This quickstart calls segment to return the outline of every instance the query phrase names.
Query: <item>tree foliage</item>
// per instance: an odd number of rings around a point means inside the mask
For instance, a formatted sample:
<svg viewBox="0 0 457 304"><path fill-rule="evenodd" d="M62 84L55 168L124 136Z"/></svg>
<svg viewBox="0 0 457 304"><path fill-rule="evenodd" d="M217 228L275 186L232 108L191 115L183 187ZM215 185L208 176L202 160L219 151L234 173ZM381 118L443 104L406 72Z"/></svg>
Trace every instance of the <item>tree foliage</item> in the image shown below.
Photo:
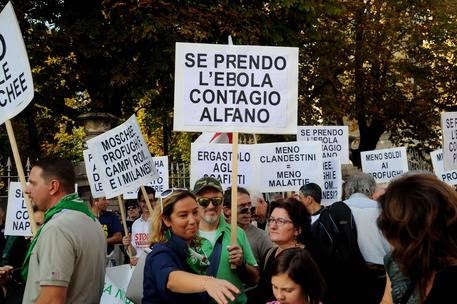
<svg viewBox="0 0 457 304"><path fill-rule="evenodd" d="M300 48L299 117L300 124L341 124L348 119L356 122L360 131L360 144L353 152L353 161L357 164L360 151L374 149L381 134L388 130L394 143L415 145L430 150L439 145L439 110L455 110L456 75L455 70L456 5L450 0L424 1L337 0L207 1L122 0L66 1L18 0L13 3L22 29L31 63L36 91L34 102L18 118L22 142L33 158L57 149L78 125L77 115L87 112L108 112L124 119L136 112L152 150L155 155L169 154L176 160L188 160L190 134L172 133L174 78L174 50L176 41L226 44L228 36L232 36L235 44L294 46ZM68 141L78 141L78 133ZM271 136L264 136L263 140L271 140Z"/></svg>

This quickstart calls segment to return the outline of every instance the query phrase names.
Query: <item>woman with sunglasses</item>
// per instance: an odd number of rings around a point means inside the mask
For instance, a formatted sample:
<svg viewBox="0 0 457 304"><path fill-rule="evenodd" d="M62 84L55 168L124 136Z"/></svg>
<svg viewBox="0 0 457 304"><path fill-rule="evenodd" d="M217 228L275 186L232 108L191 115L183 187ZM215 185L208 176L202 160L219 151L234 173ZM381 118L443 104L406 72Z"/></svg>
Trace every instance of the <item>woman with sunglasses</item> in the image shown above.
<svg viewBox="0 0 457 304"><path fill-rule="evenodd" d="M147 257L144 271L143 292L142 304L159 303L163 304L174 303L210 303L210 297L218 303L226 303L234 299L239 290L229 282L206 275L208 260L201 250L200 241L197 236L199 220L198 207L195 196L190 191L174 191L162 201L162 207L154 209L152 231L150 240L153 247Z"/></svg>
<svg viewBox="0 0 457 304"><path fill-rule="evenodd" d="M270 216L268 219L268 230L270 239L276 246L272 248L266 253L262 263L261 287L264 292L263 304L267 300L272 300L273 296L271 282L271 275L276 257L283 251L290 248L298 248L304 250L309 246L311 221L310 216L304 206L296 199L292 197L284 200L273 202Z"/></svg>

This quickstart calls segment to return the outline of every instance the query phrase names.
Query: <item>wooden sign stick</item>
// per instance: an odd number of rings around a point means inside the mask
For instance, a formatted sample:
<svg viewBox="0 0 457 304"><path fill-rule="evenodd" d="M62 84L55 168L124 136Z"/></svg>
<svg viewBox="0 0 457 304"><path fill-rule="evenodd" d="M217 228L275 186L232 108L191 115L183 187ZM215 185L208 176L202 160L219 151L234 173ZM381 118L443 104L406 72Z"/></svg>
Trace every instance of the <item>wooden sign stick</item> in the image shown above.
<svg viewBox="0 0 457 304"><path fill-rule="evenodd" d="M121 215L121 219L124 231L124 235L128 236L128 230L126 222L126 218L124 202L122 197L120 194L118 197L118 202ZM128 246L128 254L131 259L133 256L132 247L130 246Z"/></svg>
<svg viewBox="0 0 457 304"><path fill-rule="evenodd" d="M237 209L238 211L237 202L237 198L238 190L237 192L238 184L238 132L232 132L232 163L231 186L231 227L231 244L236 246L237 242Z"/></svg>
<svg viewBox="0 0 457 304"><path fill-rule="evenodd" d="M23 168L21 160L17 146L12 125L9 119L5 121L7 132L13 153L13 155L15 162L19 178L22 188L24 194L24 198L29 216L29 220L31 225L32 234L36 236L37 229L37 225L35 219L33 215L34 214L33 210L32 205L29 198L25 193L26 185L26 179Z"/></svg>

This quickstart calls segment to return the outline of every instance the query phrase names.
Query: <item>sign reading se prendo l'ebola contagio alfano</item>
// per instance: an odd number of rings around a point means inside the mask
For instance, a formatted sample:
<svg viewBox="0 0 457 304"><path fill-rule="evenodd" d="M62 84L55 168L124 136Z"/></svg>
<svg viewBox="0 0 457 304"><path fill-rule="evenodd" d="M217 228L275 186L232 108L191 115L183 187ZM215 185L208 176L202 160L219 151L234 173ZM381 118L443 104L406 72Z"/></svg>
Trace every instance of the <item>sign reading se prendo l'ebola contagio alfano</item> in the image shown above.
<svg viewBox="0 0 457 304"><path fill-rule="evenodd" d="M174 131L198 131L295 134L297 129L298 64L298 48L282 47L176 43L174 118Z"/></svg>

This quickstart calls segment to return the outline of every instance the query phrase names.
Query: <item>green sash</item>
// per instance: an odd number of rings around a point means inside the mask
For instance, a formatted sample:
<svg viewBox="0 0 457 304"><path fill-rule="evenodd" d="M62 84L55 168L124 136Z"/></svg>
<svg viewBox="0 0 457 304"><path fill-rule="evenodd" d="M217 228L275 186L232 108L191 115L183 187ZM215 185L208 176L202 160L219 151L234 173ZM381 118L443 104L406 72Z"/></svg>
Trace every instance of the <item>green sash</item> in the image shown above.
<svg viewBox="0 0 457 304"><path fill-rule="evenodd" d="M36 234L33 238L32 242L27 252L22 266L21 273L22 278L26 283L28 272L30 256L35 246L39 236L43 228L48 221L56 214L60 212L65 209L74 210L79 211L85 214L95 221L96 219L89 209L79 197L77 193L73 193L65 196L53 207L47 210L44 216L44 223L39 229Z"/></svg>

